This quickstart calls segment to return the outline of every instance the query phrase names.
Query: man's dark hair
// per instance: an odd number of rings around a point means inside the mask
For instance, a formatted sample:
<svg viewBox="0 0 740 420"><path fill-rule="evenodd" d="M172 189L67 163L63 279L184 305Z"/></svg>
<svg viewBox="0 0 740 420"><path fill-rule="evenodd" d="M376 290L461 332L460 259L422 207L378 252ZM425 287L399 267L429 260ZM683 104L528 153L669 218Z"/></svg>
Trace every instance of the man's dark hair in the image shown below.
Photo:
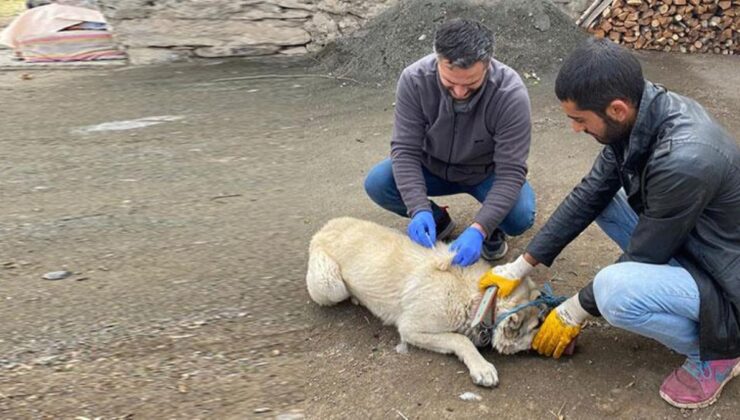
<svg viewBox="0 0 740 420"><path fill-rule="evenodd" d="M27 9L31 9L33 8L51 4L54 3L50 0L26 0L26 5Z"/></svg>
<svg viewBox="0 0 740 420"><path fill-rule="evenodd" d="M616 99L627 100L635 107L639 107L645 83L640 63L629 51L607 39L600 39L590 38L575 49L565 60L558 74L555 85L555 93L560 101L569 100L575 102L579 109L592 111L597 113L603 117L609 104Z"/></svg>
<svg viewBox="0 0 740 420"><path fill-rule="evenodd" d="M440 25L435 34L434 49L437 54L450 61L453 66L465 69L470 67L477 62L490 60L493 55L494 45L494 36L491 30L479 22L462 19L452 19Z"/></svg>

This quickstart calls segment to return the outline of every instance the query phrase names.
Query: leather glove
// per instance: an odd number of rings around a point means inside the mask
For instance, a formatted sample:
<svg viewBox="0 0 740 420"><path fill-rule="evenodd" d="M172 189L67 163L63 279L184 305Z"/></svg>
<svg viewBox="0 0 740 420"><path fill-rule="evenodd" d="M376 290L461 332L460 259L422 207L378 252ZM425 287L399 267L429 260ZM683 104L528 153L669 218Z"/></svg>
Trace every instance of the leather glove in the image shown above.
<svg viewBox="0 0 740 420"><path fill-rule="evenodd" d="M551 311L533 341L532 348L536 350L543 355L559 358L570 343L580 332L582 323L591 315L584 310L580 303L576 294Z"/></svg>
<svg viewBox="0 0 740 420"><path fill-rule="evenodd" d="M463 267L468 266L474 263L480 258L481 250L484 238L484 234L477 229L471 226L469 227L450 245L449 250L456 253L452 261L452 265L458 265Z"/></svg>
<svg viewBox="0 0 740 420"><path fill-rule="evenodd" d="M508 297L521 282L522 278L526 276L534 267L526 261L522 254L513 262L497 266L495 266L479 279L479 287L482 292L489 287L494 286L498 287L497 297Z"/></svg>
<svg viewBox="0 0 740 420"><path fill-rule="evenodd" d="M427 210L423 210L416 213L411 220L407 229L407 233L412 241L420 245L431 249L436 241L436 224L434 220L432 212Z"/></svg>

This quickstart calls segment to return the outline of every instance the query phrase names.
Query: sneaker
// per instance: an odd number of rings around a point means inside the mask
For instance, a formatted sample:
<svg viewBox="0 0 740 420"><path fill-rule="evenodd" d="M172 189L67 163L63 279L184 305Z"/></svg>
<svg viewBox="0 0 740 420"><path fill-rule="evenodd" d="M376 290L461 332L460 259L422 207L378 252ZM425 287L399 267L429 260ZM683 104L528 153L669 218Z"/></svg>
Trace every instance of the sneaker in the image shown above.
<svg viewBox="0 0 740 420"><path fill-rule="evenodd" d="M687 360L682 366L671 373L664 381L660 388L660 396L671 405L680 408L701 408L713 404L718 398L724 385L734 377L740 375L740 358L726 360L700 361Z"/></svg>
<svg viewBox="0 0 740 420"><path fill-rule="evenodd" d="M503 258L508 253L508 246L504 232L497 228L488 239L486 239L483 243L481 254L482 257L490 262Z"/></svg>
<svg viewBox="0 0 740 420"><path fill-rule="evenodd" d="M442 212L440 216L435 217L436 231L436 238L438 241L442 241L449 237L453 231L455 227L455 223L451 218L448 211L447 212L447 207L439 207Z"/></svg>

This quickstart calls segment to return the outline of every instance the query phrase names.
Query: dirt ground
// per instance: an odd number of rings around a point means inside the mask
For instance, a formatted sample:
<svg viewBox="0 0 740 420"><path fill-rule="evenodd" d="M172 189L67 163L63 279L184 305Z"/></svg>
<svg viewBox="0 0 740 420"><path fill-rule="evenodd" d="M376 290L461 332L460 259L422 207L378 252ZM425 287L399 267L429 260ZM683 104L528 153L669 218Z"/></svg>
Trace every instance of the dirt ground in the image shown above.
<svg viewBox="0 0 740 420"><path fill-rule="evenodd" d="M331 217L350 215L402 229L406 222L374 206L365 195L361 183L370 166L388 154L394 92L320 77L293 77L305 73L300 62L231 61L156 67L68 71L7 72L0 74L4 111L0 116L0 192L0 419L100 417L104 419L205 418L558 418L739 418L740 380L728 385L719 403L699 412L671 409L656 393L661 381L682 359L654 342L596 323L582 334L575 356L558 361L527 354L505 356L483 351L498 368L502 384L493 390L475 387L457 359L416 349L404 356L394 352L398 333L349 303L323 309L309 301L304 284L307 245L312 233ZM537 227L512 241L514 258L567 192L589 168L600 147L591 138L572 134L552 92L552 75L545 75L541 83L530 85L534 123L530 178L538 197ZM701 101L739 139L740 123L736 116L740 101L740 61L735 57L661 55L642 55L648 77ZM557 294L572 294L619 254L602 233L591 227L570 246L551 269L537 269L537 280L553 279ZM468 196L443 199L461 225L469 222L477 205ZM112 131L97 124L167 115L146 128ZM57 282L41 279L46 272L68 270L73 275ZM466 403L457 397L466 390L480 394L482 401Z"/></svg>

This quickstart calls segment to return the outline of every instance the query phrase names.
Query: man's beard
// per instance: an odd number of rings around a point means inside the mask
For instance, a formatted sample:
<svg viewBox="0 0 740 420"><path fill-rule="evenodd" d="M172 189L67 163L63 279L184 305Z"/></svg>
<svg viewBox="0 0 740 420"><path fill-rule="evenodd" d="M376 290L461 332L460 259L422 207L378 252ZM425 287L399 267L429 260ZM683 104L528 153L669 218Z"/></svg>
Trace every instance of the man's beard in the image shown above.
<svg viewBox="0 0 740 420"><path fill-rule="evenodd" d="M602 118L605 124L605 132L603 136L597 136L592 133L590 133L600 144L607 145L624 141L628 139L631 133L632 127L631 125L623 125L604 114Z"/></svg>

